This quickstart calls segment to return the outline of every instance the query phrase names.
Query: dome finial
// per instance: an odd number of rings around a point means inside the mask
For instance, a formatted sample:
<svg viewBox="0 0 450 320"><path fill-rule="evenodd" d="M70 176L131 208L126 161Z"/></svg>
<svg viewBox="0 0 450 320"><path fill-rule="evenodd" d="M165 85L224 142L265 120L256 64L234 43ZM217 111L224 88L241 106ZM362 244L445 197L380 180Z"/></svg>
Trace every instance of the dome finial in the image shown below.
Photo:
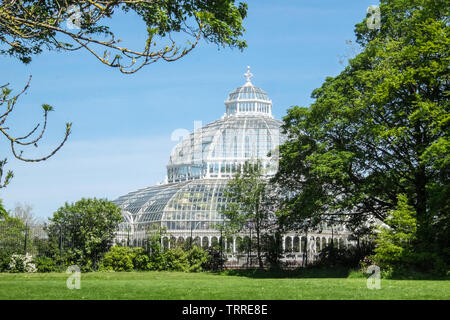
<svg viewBox="0 0 450 320"><path fill-rule="evenodd" d="M251 77L253 77L253 75L250 71L250 66L247 66L247 72L243 75L246 77L246 81L247 83L251 83Z"/></svg>

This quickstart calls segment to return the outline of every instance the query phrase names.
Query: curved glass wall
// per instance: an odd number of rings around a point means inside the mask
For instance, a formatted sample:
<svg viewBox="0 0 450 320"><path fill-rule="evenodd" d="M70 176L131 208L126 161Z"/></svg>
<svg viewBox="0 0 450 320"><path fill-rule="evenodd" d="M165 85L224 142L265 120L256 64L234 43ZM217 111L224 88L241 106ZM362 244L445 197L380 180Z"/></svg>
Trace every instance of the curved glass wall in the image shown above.
<svg viewBox="0 0 450 320"><path fill-rule="evenodd" d="M223 216L218 212L225 206L226 202L224 195L224 190L227 180L211 179L203 179L199 180L155 186L132 192L117 199L113 202L120 207L126 219L126 223L122 227L122 231L127 231L127 227L133 226L133 232L145 230L150 225L155 223L159 226L165 227L167 230L172 231L208 230L213 229L223 221Z"/></svg>

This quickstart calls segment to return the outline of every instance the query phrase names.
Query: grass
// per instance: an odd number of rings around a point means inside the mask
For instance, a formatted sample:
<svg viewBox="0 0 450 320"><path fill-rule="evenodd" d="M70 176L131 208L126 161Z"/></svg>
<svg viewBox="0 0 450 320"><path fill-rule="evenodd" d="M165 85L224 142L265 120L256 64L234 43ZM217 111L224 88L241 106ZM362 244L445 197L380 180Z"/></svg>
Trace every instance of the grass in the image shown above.
<svg viewBox="0 0 450 320"><path fill-rule="evenodd" d="M69 290L66 286L66 281L69 275L64 273L30 274L0 274L0 299L55 299L59 300L72 299L130 299L181 300L185 299L194 300L275 299L294 300L301 299L450 299L450 280L381 280L381 290L369 290L366 286L366 279L357 277L308 277L304 275L296 277L276 277L266 273L264 276L253 273L231 275L227 274L166 272L143 272L99 273L81 273L81 290Z"/></svg>

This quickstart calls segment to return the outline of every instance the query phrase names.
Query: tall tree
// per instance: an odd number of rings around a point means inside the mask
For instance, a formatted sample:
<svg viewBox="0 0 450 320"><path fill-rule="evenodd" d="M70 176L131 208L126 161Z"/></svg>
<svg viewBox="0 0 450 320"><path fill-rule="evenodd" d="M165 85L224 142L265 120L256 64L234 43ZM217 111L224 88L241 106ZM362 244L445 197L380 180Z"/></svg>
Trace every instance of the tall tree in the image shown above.
<svg viewBox="0 0 450 320"><path fill-rule="evenodd" d="M25 224L18 218L11 216L8 211L6 211L0 198L0 271L4 271L7 267L6 263L9 262L9 258L10 254L15 253L24 253L25 245Z"/></svg>
<svg viewBox="0 0 450 320"><path fill-rule="evenodd" d="M23 223L24 225L31 226L37 225L38 221L33 212L33 206L29 204L17 202L14 207L13 212L14 217L20 219Z"/></svg>
<svg viewBox="0 0 450 320"><path fill-rule="evenodd" d="M122 220L121 210L114 204L104 199L82 199L72 204L66 203L63 207L59 208L49 220L48 233L50 241L58 243L60 249L68 260L77 263L81 266L95 269L102 254L106 252L110 248L119 224Z"/></svg>
<svg viewBox="0 0 450 320"><path fill-rule="evenodd" d="M450 247L450 191L449 90L450 34L448 2L441 0L381 0L380 4L381 18L380 29L373 28L367 22L371 17L356 25L355 33L362 50L337 77L328 77L321 88L314 90L312 97L316 100L309 108L292 107L284 119L284 127L289 139L281 148L281 160L277 181L292 195L288 204L293 216L327 219L334 216L342 217L345 222L354 225L363 225L375 217L383 222L396 207L399 194L403 194L416 213L417 231L416 250L424 252L438 252L450 263L450 252L446 248Z"/></svg>
<svg viewBox="0 0 450 320"><path fill-rule="evenodd" d="M396 209L390 212L390 216L385 220L386 226L379 228L379 234L377 238L377 245L373 258L380 267L392 268L400 264L404 265L410 264L414 257L411 246L414 243L416 234L416 225L415 212L412 206L408 205L408 199L403 195L399 195L398 204Z"/></svg>
<svg viewBox="0 0 450 320"><path fill-rule="evenodd" d="M263 246L263 241L277 226L277 222L274 203L268 179L264 172L260 161L247 161L231 180L228 182L225 193L228 200L227 205L220 211L225 217L225 228L237 232L245 232L251 229L256 237L256 248L259 267L263 268L263 248L268 246Z"/></svg>

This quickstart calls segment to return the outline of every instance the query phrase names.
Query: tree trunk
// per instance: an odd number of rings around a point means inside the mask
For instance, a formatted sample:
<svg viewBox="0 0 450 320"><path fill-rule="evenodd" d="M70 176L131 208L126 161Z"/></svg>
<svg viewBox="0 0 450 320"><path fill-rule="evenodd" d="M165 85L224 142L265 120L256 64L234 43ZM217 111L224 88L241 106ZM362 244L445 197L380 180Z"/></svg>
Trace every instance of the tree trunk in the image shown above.
<svg viewBox="0 0 450 320"><path fill-rule="evenodd" d="M420 166L415 176L415 187L416 197L415 208L417 216L417 234L419 243L426 246L431 244L430 221L427 212L427 193L426 189L427 179L424 166Z"/></svg>
<svg viewBox="0 0 450 320"><path fill-rule="evenodd" d="M260 237L260 232L259 228L256 230L257 234L257 251L259 266L262 270L263 266L263 263L261 255Z"/></svg>
<svg viewBox="0 0 450 320"><path fill-rule="evenodd" d="M256 205L256 223L257 243L257 254L258 258L259 268L263 269L263 263L261 255L260 235L261 223L261 218L259 210L259 204L260 204L262 200L261 197L261 192L258 196L258 202Z"/></svg>
<svg viewBox="0 0 450 320"><path fill-rule="evenodd" d="M305 264L305 268L308 264L308 229L304 230L307 232L305 232L306 236L305 247L305 251L306 255L304 256L306 257Z"/></svg>

